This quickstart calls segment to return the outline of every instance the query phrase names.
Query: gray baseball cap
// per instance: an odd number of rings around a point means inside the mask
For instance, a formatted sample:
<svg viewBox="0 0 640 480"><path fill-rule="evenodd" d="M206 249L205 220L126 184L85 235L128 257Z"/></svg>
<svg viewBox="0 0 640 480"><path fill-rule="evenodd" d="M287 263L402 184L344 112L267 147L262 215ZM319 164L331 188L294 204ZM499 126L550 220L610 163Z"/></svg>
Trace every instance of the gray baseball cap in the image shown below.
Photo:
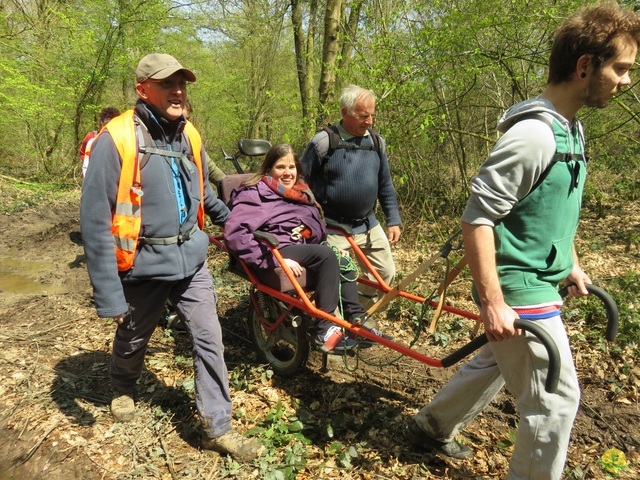
<svg viewBox="0 0 640 480"><path fill-rule="evenodd" d="M178 71L183 71L188 82L195 82L196 78L192 71L185 68L172 56L167 54L152 53L147 55L141 59L136 69L136 81L140 83L150 79L162 80L168 77Z"/></svg>

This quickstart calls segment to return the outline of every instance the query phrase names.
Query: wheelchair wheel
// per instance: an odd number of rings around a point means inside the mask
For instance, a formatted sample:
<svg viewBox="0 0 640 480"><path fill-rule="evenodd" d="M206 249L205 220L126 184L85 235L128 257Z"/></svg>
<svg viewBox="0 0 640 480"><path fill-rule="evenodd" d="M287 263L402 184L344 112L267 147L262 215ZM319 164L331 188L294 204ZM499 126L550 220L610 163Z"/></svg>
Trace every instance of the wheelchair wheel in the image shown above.
<svg viewBox="0 0 640 480"><path fill-rule="evenodd" d="M284 306L268 295L254 290L251 295L248 318L248 327L251 339L257 350L258 356L260 361L270 365L274 373L283 376L291 376L295 374L305 365L308 358L310 346L306 334L308 323L308 318L302 314L298 319L301 323L294 327L290 313ZM276 323L281 317L285 319L272 331L269 326Z"/></svg>

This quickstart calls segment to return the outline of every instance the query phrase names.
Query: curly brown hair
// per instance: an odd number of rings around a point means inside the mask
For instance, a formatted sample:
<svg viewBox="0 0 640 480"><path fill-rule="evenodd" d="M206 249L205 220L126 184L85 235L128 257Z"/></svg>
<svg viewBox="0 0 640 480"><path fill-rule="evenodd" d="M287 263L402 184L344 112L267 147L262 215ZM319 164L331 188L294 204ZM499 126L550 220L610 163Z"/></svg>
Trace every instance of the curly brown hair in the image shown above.
<svg viewBox="0 0 640 480"><path fill-rule="evenodd" d="M578 59L585 54L590 55L594 66L597 70L605 62L618 53L619 49L624 43L633 42L640 46L640 15L634 11L624 8L614 1L605 1L598 4L587 7L573 14L557 29L549 61L549 73L547 83L552 84L569 81L575 72Z"/></svg>

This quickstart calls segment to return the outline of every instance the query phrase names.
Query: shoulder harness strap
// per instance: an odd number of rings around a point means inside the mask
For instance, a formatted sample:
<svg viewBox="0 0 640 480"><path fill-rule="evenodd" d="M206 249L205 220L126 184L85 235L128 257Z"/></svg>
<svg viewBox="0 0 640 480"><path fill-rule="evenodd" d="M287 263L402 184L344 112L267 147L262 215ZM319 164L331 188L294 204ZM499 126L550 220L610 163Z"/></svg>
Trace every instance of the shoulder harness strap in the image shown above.
<svg viewBox="0 0 640 480"><path fill-rule="evenodd" d="M550 116L540 112L535 112L530 114L524 115L516 121L516 123L525 119L537 119L548 125L555 137L555 134L553 124L553 120ZM572 153L560 153L556 151L550 163L552 164L560 161L563 162L567 162L573 160L581 161L582 159L586 160L586 156L582 154ZM578 122L578 126L583 145L584 145L584 132L581 124Z"/></svg>
<svg viewBox="0 0 640 480"><path fill-rule="evenodd" d="M337 149L358 150L373 150L380 155L381 151L381 142L379 133L375 129L371 128L368 129L370 135L372 139L373 146L365 146L349 143L343 143L337 128L335 125L330 124L322 128L327 133L329 138L329 149L325 155L325 159L328 160Z"/></svg>
<svg viewBox="0 0 640 480"><path fill-rule="evenodd" d="M153 144L151 137L146 126L136 119L135 121L136 131L136 137L138 144L138 150L140 169L144 168L148 162L151 155L154 154L162 156L166 158L178 158L189 172L195 171L195 166L193 161L186 155L182 152L173 151L169 150L156 148L152 146Z"/></svg>
<svg viewBox="0 0 640 480"><path fill-rule="evenodd" d="M553 165L558 162L583 161L587 162L587 158L585 154L571 153L560 153L556 150L548 166L533 185L528 195L539 187L548 175ZM541 112L535 112L530 114L524 115L517 120L514 124L525 119L537 119L548 125L555 137L555 133L553 125L553 119L552 117ZM578 122L578 127L583 147L584 145L584 132L581 124Z"/></svg>

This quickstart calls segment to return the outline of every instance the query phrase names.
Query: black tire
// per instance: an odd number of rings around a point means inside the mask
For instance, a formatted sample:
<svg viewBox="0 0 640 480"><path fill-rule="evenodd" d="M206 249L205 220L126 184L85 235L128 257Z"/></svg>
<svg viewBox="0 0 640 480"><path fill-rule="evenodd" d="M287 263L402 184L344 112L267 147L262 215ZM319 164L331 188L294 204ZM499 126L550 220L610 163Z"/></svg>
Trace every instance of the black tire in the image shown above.
<svg viewBox="0 0 640 480"><path fill-rule="evenodd" d="M307 361L310 347L306 333L308 322L306 317L301 317L301 322L297 327L293 325L291 320L287 318L272 332L267 331L261 321L261 309L256 310L253 299L250 303L248 315L248 328L251 339L256 348L259 360L265 364L269 364L274 373L281 376L293 376L303 368ZM266 301L268 308L268 315L265 320L272 323L279 318L283 310L273 298L265 294L261 294ZM258 293L252 292L252 297Z"/></svg>

